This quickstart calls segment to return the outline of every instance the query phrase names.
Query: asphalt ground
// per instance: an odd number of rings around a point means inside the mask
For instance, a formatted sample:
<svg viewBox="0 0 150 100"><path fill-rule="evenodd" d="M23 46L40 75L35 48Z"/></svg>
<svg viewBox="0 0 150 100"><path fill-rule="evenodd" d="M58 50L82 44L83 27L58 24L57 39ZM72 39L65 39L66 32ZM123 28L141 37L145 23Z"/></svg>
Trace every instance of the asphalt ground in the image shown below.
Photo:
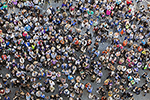
<svg viewBox="0 0 150 100"><path fill-rule="evenodd" d="M103 68L102 73L103 71L103 75L102 80L100 84L92 83L93 88L93 92L92 93L99 95L96 92L97 87L102 86L104 82L104 81L108 75L108 72L110 71L108 71ZM150 100L150 93L149 93L145 96L143 96L144 94L142 91L140 95L138 95L134 94L134 96L135 100ZM106 49L106 47L111 45L110 42L111 41L107 41L103 44L99 44L99 50L102 51ZM12 92L8 95L11 99L12 100L12 99L14 96L16 90L19 90L19 88L14 88L10 87L11 91ZM89 93L85 90L84 89L83 95L81 99L84 100L89 100L88 95ZM61 0L59 3L54 3L56 2L52 1L51 0L50 5L54 7L61 6L62 2ZM0 73L3 74L3 77L6 73L10 73L10 71L5 68L2 68L2 70L0 70ZM54 94L58 93L58 87L56 84L55 88L55 92L53 93L44 93L47 95L45 96ZM138 87L143 85L145 82L145 80L141 78L141 82L140 80L139 84L136 84ZM13 11L16 12L17 12L20 10L16 8L12 8L14 9L9 9L8 13L9 11L9 13ZM87 79L86 79L81 82L85 83L90 82L90 76L88 76ZM49 6L49 4L45 4L43 7L44 10L41 11L44 12ZM139 73L141 76L144 71L142 70L141 70L140 69ZM93 42L95 41L95 37L92 33L93 36L92 40ZM141 3L137 5L135 3L137 10L138 8L138 7ZM142 4L147 5L147 3L146 2L142 2ZM120 40L123 40L124 36L123 37L119 37ZM77 52L77 55L81 55L81 52ZM39 80L40 82L45 80L45 78L42 78L42 80ZM64 100L68 100L67 99L64 95L64 98L63 96ZM89 30L92 32L92 28ZM84 31L82 31L82 34L84 34ZM111 31L116 31L114 30L108 30ZM0 81L1 82L2 82L1 78ZM28 61L26 64L29 63ZM147 71L148 73L150 72L148 71ZM24 90L25 92L27 91L25 90ZM62 69L57 69L60 70ZM29 72L28 74L30 74ZM63 77L65 77L64 75ZM129 89L128 91L130 91ZM150 74L149 75L150 77ZM150 84L149 85L150 87Z"/></svg>

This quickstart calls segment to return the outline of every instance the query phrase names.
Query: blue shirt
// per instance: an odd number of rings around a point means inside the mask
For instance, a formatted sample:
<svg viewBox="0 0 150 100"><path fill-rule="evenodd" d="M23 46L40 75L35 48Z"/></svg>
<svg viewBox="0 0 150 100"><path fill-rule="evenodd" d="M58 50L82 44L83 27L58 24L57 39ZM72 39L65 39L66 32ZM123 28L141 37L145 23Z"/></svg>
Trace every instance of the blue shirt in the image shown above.
<svg viewBox="0 0 150 100"><path fill-rule="evenodd" d="M143 41L142 39L142 44L145 45L146 44L145 40Z"/></svg>
<svg viewBox="0 0 150 100"><path fill-rule="evenodd" d="M5 96L4 100L10 100L10 98L8 97L6 98Z"/></svg>
<svg viewBox="0 0 150 100"><path fill-rule="evenodd" d="M25 28L25 31L29 32L27 31L30 31L31 27L28 25L29 26L25 26L24 30Z"/></svg>

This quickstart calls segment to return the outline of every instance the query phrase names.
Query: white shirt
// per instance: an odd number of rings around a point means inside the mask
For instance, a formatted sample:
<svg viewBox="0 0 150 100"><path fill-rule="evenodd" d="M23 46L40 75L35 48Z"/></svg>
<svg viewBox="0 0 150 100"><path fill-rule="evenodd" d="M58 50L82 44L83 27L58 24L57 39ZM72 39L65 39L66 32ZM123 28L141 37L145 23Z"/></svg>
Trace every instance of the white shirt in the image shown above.
<svg viewBox="0 0 150 100"><path fill-rule="evenodd" d="M38 0L34 0L32 1L36 4L38 4Z"/></svg>

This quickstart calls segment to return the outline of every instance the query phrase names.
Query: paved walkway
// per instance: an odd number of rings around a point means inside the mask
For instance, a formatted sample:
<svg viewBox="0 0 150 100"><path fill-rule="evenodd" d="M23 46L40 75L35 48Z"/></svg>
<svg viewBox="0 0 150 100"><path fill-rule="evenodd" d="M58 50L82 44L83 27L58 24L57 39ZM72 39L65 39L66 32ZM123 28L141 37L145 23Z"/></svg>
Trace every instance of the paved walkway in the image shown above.
<svg viewBox="0 0 150 100"><path fill-rule="evenodd" d="M102 69L104 75L103 75L102 79L101 84L92 83L93 88L94 86L93 93L96 94L95 89L96 91L96 88L103 85L104 81L104 80L108 75L108 71L103 69L103 71ZM144 98L143 93L142 91L140 95L135 95L134 93L134 96L135 100L150 100L150 93L145 96ZM105 42L107 43L101 44L100 43L99 50L101 51L105 49L106 49L106 47L110 45L109 41ZM82 98L82 100L89 100L88 98L88 94L90 94L84 90ZM61 6L62 1L61 1L58 3L54 3L54 1L52 0L51 1L50 5L52 5L54 7ZM9 94L10 98L13 98L15 92L13 92L19 89L17 88L11 88L12 92ZM4 73L10 73L10 71L5 68L2 68L2 70L0 70L0 73L4 75L6 74ZM44 93L47 95L55 94L58 93L58 89L57 86L58 88L57 84L55 87L56 89L54 93ZM13 11L17 12L20 10L16 8L12 9L9 9L9 13ZM43 7L44 11L43 9L43 13L49 6L49 4L45 4ZM144 81L142 78L139 84L136 85L138 86L142 86L144 82ZM90 79L90 78L85 79L87 80L85 80L81 82L86 83L91 80ZM143 72L143 70L142 70L139 72L140 76ZM95 38L94 36L92 40L93 40L94 42ZM121 41L123 38L124 37L120 37ZM136 7L137 9L139 5L136 5ZM44 81L44 79L43 79L39 81ZM65 98L64 96L64 100L68 100ZM2 81L0 78L0 82ZM147 4L145 3L144 3L145 5ZM93 29L89 30L92 31L92 30ZM135 2L134 4L136 4ZM79 52L78 54L80 54ZM59 70L61 70L60 68Z"/></svg>

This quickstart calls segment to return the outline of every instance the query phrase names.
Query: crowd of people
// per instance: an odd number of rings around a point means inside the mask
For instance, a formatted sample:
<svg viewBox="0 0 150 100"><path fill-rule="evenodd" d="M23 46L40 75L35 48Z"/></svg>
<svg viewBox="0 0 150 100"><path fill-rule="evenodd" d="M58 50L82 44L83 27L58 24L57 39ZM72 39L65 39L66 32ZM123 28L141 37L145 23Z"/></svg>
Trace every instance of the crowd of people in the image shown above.
<svg viewBox="0 0 150 100"><path fill-rule="evenodd" d="M2 2L1 0L0 7L0 66L1 72L0 76L1 80L0 87L0 99L5 100L18 100L22 99L31 100L80 100L85 98L84 92L88 93L88 100L127 100L125 99L134 100L134 95L138 95L142 93L146 96L150 89L149 85L150 81L149 70L150 72L150 25L149 27L150 19L150 7L143 3L139 7L138 4L144 1L138 0L135 1L129 0L63 0L62 5L55 7L49 6L43 14L44 0L11 0L7 2ZM19 10L19 12L13 11L8 14L8 9L12 7ZM3 69L7 69L8 73L3 74ZM138 84L142 81L143 86ZM93 83L98 84L93 87ZM105 43L110 44L106 47ZM17 88L15 92L13 88ZM9 96L13 94L13 97Z"/></svg>

